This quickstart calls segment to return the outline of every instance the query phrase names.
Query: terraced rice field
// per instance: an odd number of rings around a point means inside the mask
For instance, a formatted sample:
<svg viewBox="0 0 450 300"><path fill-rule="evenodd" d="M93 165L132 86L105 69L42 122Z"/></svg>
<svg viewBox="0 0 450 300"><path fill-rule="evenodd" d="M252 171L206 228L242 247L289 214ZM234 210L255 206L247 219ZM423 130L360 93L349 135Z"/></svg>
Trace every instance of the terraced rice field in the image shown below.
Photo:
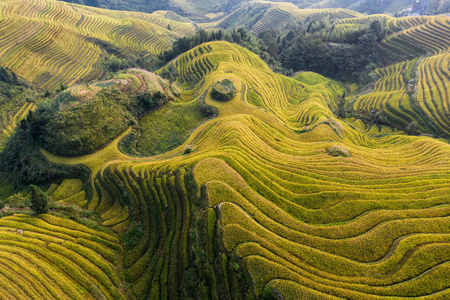
<svg viewBox="0 0 450 300"><path fill-rule="evenodd" d="M448 65L450 58L450 16L438 16L436 17L413 17L389 20L387 26L395 33L383 40L380 46L388 58L394 55L405 57L419 57L418 61L412 60L390 66L376 71L381 77L372 93L362 96L355 102L354 109L363 109L370 110L374 108L382 110L398 124L406 124L414 119L421 122L423 126L431 127L437 135L450 136L450 116L449 105L450 73ZM412 78L412 99L401 91L408 89L407 82ZM412 75L404 76L407 73Z"/></svg>
<svg viewBox="0 0 450 300"><path fill-rule="evenodd" d="M415 120L423 121L420 115L418 115L412 107L413 104L408 93L408 85L415 67L417 60L414 60L392 65L388 67L375 70L376 74L381 78L376 82L372 92L359 97L352 107L356 110L363 110L368 111L379 110L385 112L388 118L394 123L403 128Z"/></svg>
<svg viewBox="0 0 450 300"><path fill-rule="evenodd" d="M60 201L62 202L76 204L80 206L84 206L87 202L86 197L86 191L82 190L83 184L81 180L75 179L65 179L62 183L58 185L53 183L46 192L54 201Z"/></svg>
<svg viewBox="0 0 450 300"><path fill-rule="evenodd" d="M237 9L221 20L217 26L220 28L234 28L244 24L242 23L248 22L250 18L251 20L256 14L256 18L263 16L266 11L272 8L276 7L277 3L268 1L251 1L248 3L244 3L241 7ZM259 21L257 19L251 22L252 23ZM253 26L254 24L248 24Z"/></svg>
<svg viewBox="0 0 450 300"><path fill-rule="evenodd" d="M356 17L346 19L342 19L335 21L336 24L343 25L359 25L368 24L373 21L375 20L379 20L384 23L388 20L390 20L394 19L394 18L388 15L378 14L373 14L375 15L370 15L362 17Z"/></svg>
<svg viewBox="0 0 450 300"><path fill-rule="evenodd" d="M182 146L164 154L147 158L128 157L117 150L117 140L97 153L80 158L66 159L46 154L51 161L70 164L82 163L91 168L96 191L101 197L89 205L104 217L106 225L119 232L126 231L137 219L144 227L142 237L124 259L125 278L137 299L156 298L172 299L185 296L185 277L193 264L209 261L209 284L194 287L205 298L216 298L220 292L232 299L239 285L227 266L233 258L241 260L250 277L250 285L244 290L259 297L267 293L279 299L317 298L328 299L397 299L403 297L422 299L448 299L450 295L449 263L450 259L450 221L449 217L450 171L450 147L447 143L426 137L414 137L392 133L380 138L372 138L354 125L339 120L331 113L342 90L318 83L314 85L275 74L255 55L240 47L224 42L211 42L193 49L172 61L170 67L177 70L179 83L190 88L186 93L218 109L219 116L199 126ZM230 79L237 89L237 96L227 103L211 100L209 88L213 82ZM403 86L398 74L410 66L406 62L387 70L378 70L379 74L396 83L391 89L401 90ZM329 146L346 149L351 157L336 157L326 154ZM259 95L262 103L258 106L249 104L248 97L251 93ZM202 259L193 248L200 241L206 242ZM206 235L197 236L199 217L207 228ZM387 79L377 82L377 90L386 90ZM183 152L187 144L195 150L187 154ZM158 72L166 72L169 66Z"/></svg>
<svg viewBox="0 0 450 300"><path fill-rule="evenodd" d="M67 219L47 214L36 216L21 214L17 214L0 219L0 295L7 299L125 299L125 295L121 291L122 287L116 267L118 254L121 250L118 238L112 234L94 230Z"/></svg>
<svg viewBox="0 0 450 300"><path fill-rule="evenodd" d="M241 48L230 48L228 44L213 44L198 47L180 56L159 72L163 74L171 68L175 68L178 72L177 80L182 83L190 85L197 96L203 95L209 86L224 77L228 72L233 79L237 75L242 81L242 92L241 97L246 101L251 90L255 91L264 101L264 107L269 110L279 119L288 126L296 130L309 130L313 127L322 124L332 115L323 110L324 114L319 117L309 112L322 109L315 104L316 100L326 102L326 96L330 105L335 105L337 95L326 86L320 85L313 88L304 85L296 80L273 74L266 64L262 62L258 56ZM223 69L217 70L219 61L229 62L221 64ZM221 45L226 45L226 49L221 49ZM209 45L215 45L214 49ZM340 92L344 93L342 87Z"/></svg>
<svg viewBox="0 0 450 300"><path fill-rule="evenodd" d="M195 32L192 23L182 23L166 19L158 15L140 13L111 11L75 5L53 0L34 0L30 1L16 0L14 1L0 1L0 63L13 70L20 76L42 88L52 89L61 82L70 85L83 78L95 77L97 71L96 64L102 53L101 44L112 45L124 53L141 52L145 51L151 54L157 54L167 49L171 44L173 38Z"/></svg>
<svg viewBox="0 0 450 300"><path fill-rule="evenodd" d="M413 17L393 18L395 19L390 18L390 20L387 25L390 30L394 32L400 32L398 31L409 29L409 28L419 26L427 22L430 18L435 18L433 17L422 16L418 17Z"/></svg>
<svg viewBox="0 0 450 300"><path fill-rule="evenodd" d="M122 251L119 238L114 234L92 229L68 219L48 214L43 214L36 216L25 214L15 214L0 219L0 275L2 279L0 285L0 296L9 299L126 299L125 289L119 274L118 267ZM60 184L52 184L47 192L53 200L63 203L73 203L82 206L87 203L85 192L82 188L82 182L77 179L66 179ZM0 175L0 200L4 200L13 194L17 188L15 182L5 175Z"/></svg>
<svg viewBox="0 0 450 300"><path fill-rule="evenodd" d="M252 30L252 33L257 34L268 30L271 28L276 28L280 24L286 22L290 19L292 15L288 10L293 8L291 6L285 7L276 6L268 10L263 16L255 25Z"/></svg>
<svg viewBox="0 0 450 300"><path fill-rule="evenodd" d="M359 119L351 118L344 121L352 125L355 129L371 137L378 137L395 133L397 134L401 134L403 133L398 131L400 130L387 126L383 125L379 126L381 125L366 124Z"/></svg>
<svg viewBox="0 0 450 300"><path fill-rule="evenodd" d="M299 9L294 5L288 5L288 3L284 3L282 4L278 4L274 7L270 8L254 26L252 29L252 33L257 34L269 30L273 28L277 28L280 24L284 24L291 20L295 20L303 22L309 19L309 20L320 19L328 16L330 19L355 18L361 14L348 10L340 9Z"/></svg>
<svg viewBox="0 0 450 300"><path fill-rule="evenodd" d="M331 19L337 19L356 18L362 16L361 14L350 10L340 9L300 9L292 3L283 2L263 1L260 0L256 1L250 1L223 19L217 26L221 28L236 28L240 26L250 27L249 28L254 34L258 34L268 30L273 29L288 23L289 22L304 22L308 19L311 20L324 18L328 16Z"/></svg>
<svg viewBox="0 0 450 300"><path fill-rule="evenodd" d="M303 22L309 18L309 20L321 19L327 16L331 19L337 20L351 18L358 18L362 16L360 13L351 10L343 9L326 8L320 9L319 8L315 9L309 8L311 9L300 9L293 12L295 18Z"/></svg>

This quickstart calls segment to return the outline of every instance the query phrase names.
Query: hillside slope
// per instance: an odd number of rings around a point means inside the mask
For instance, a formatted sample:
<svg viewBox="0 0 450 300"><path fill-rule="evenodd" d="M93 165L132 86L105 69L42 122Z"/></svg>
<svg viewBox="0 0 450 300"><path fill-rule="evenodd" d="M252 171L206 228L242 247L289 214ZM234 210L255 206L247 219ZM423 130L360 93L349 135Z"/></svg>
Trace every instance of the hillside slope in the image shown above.
<svg viewBox="0 0 450 300"><path fill-rule="evenodd" d="M388 67L375 70L379 78L372 91L357 98L353 105L353 109L369 112L373 110L380 110L384 112L389 120L400 128L404 128L415 122L423 132L429 132L439 136L450 137L450 99L449 95L450 85L450 74L448 66L450 55L450 17L446 16L393 18L381 15L358 18L338 21L339 26L356 26L369 22L376 17L383 22L392 34L379 43L379 49Z"/></svg>
<svg viewBox="0 0 450 300"><path fill-rule="evenodd" d="M61 82L70 85L84 78L89 79L96 78L100 72L98 67L99 59L107 48L111 48L124 54L144 52L148 54L157 54L167 49L171 44L172 39L192 33L195 29L191 23L184 23L164 18L161 14L149 14L129 12L122 12L86 7L53 0L35 0L29 1L15 0L13 1L0 1L0 64L14 71L21 77L44 89L52 89Z"/></svg>
<svg viewBox="0 0 450 300"><path fill-rule="evenodd" d="M0 219L0 260L1 272L0 294L3 298L15 299L126 299L120 279L115 266L121 250L118 238L113 234L91 229L74 221L48 214L33 216L25 214L17 214Z"/></svg>
<svg viewBox="0 0 450 300"><path fill-rule="evenodd" d="M307 20L311 20L324 18L328 16L331 19L343 19L361 17L359 13L353 11L342 9L300 9L291 3L285 2L259 1L251 1L243 5L238 9L234 11L219 22L216 27L227 29L242 27L256 34L272 29L275 29L284 26L289 23L305 22Z"/></svg>
<svg viewBox="0 0 450 300"><path fill-rule="evenodd" d="M3 148L5 142L13 133L15 128L19 125L21 120L26 117L29 111L34 109L37 105L31 101L37 100L37 92L27 84L18 79L16 74L0 66L0 129L0 153Z"/></svg>
<svg viewBox="0 0 450 300"><path fill-rule="evenodd" d="M197 47L182 55L158 72L163 75L169 71L184 88L180 100L216 108L218 117L201 124L183 145L163 154L147 158L128 157L117 150L118 139L97 153L75 158L62 158L44 152L51 161L63 164L84 164L90 168L98 197L88 204L105 218L104 226L139 233L140 238L124 258L125 278L136 298L162 298L231 299L269 296L279 299L317 298L330 299L385 299L405 296L419 299L448 299L450 280L448 274L450 220L448 216L450 172L450 145L427 137L415 137L393 133L374 139L335 117L332 112L344 90L339 84L323 79L313 81L313 75L302 81L275 74L254 54L238 46L224 42L212 42ZM226 103L211 99L211 85L229 79L236 88L236 96Z"/></svg>

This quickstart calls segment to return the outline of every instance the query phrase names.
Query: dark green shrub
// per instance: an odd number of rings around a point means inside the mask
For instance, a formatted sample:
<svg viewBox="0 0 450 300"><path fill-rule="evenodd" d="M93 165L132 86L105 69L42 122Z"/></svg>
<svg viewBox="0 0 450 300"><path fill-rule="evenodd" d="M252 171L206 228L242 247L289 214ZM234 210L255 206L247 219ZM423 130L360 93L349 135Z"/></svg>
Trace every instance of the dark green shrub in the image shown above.
<svg viewBox="0 0 450 300"><path fill-rule="evenodd" d="M167 102L167 97L160 91L156 91L158 92L154 93L150 91L146 91L136 96L138 106L143 108L142 109L145 111L147 111L163 105Z"/></svg>
<svg viewBox="0 0 450 300"><path fill-rule="evenodd" d="M35 185L30 185L31 191L31 203L30 207L36 214L40 214L48 212L48 195Z"/></svg>
<svg viewBox="0 0 450 300"><path fill-rule="evenodd" d="M325 149L328 155L336 157L340 156L343 157L350 157L351 155L349 151L343 147L341 146L334 145Z"/></svg>
<svg viewBox="0 0 450 300"><path fill-rule="evenodd" d="M183 154L188 154L193 152L194 150L191 146L187 146L184 151Z"/></svg>
<svg viewBox="0 0 450 300"><path fill-rule="evenodd" d="M145 232L145 225L141 222L140 222L136 224L135 223L134 227L129 230L123 237L123 243L126 247L126 248L130 250L137 246L143 237L143 236Z"/></svg>
<svg viewBox="0 0 450 300"><path fill-rule="evenodd" d="M215 100L225 102L230 100L235 97L236 91L236 90L233 84L230 80L226 79L221 82L217 82L213 87L211 93L212 98Z"/></svg>

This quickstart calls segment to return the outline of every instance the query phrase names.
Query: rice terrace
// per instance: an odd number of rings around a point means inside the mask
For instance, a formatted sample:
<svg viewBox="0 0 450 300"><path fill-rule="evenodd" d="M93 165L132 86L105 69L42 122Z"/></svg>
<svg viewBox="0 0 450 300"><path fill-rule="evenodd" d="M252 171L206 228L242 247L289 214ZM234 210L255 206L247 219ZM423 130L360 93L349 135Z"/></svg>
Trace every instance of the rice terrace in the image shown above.
<svg viewBox="0 0 450 300"><path fill-rule="evenodd" d="M335 0L238 1L234 0L115 0L0 0L0 299L319 299L388 300L393 299L450 300L450 0Z"/></svg>

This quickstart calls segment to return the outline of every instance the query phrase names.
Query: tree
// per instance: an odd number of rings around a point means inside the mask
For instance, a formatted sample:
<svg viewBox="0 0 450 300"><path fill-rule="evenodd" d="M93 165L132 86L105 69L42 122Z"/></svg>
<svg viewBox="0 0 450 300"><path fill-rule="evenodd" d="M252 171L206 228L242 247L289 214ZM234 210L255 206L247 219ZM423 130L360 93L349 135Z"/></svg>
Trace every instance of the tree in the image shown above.
<svg viewBox="0 0 450 300"><path fill-rule="evenodd" d="M235 31L236 30L233 30L232 37L232 38L234 42L239 44L241 41L241 35L240 33Z"/></svg>
<svg viewBox="0 0 450 300"><path fill-rule="evenodd" d="M346 93L344 92L341 98L338 103L337 108L335 112L336 115L340 118L345 118L346 116L346 111L345 104L346 106L346 101L345 96L346 98Z"/></svg>
<svg viewBox="0 0 450 300"><path fill-rule="evenodd" d="M31 191L31 204L30 208L37 214L47 213L48 209L48 195L44 192L38 187L34 185L30 185Z"/></svg>
<svg viewBox="0 0 450 300"><path fill-rule="evenodd" d="M249 35L248 34L244 28L243 27L239 27L241 28L238 28L237 32L240 34L242 39L244 40L248 40Z"/></svg>
<svg viewBox="0 0 450 300"><path fill-rule="evenodd" d="M420 135L422 133L419 127L417 122L416 121L412 121L406 128L406 130L407 134L412 135Z"/></svg>
<svg viewBox="0 0 450 300"><path fill-rule="evenodd" d="M386 32L384 31L382 23L378 20L374 20L369 26L369 30L376 36L376 41L379 42L385 37Z"/></svg>
<svg viewBox="0 0 450 300"><path fill-rule="evenodd" d="M278 49L277 45L273 40L269 45L267 49L267 51L274 59L278 59Z"/></svg>
<svg viewBox="0 0 450 300"><path fill-rule="evenodd" d="M293 30L290 30L286 36L286 40L289 42L295 38L295 34Z"/></svg>
<svg viewBox="0 0 450 300"><path fill-rule="evenodd" d="M56 95L57 94L67 89L68 87L69 86L65 84L61 82L60 81L59 86L56 90L55 93L56 91Z"/></svg>

